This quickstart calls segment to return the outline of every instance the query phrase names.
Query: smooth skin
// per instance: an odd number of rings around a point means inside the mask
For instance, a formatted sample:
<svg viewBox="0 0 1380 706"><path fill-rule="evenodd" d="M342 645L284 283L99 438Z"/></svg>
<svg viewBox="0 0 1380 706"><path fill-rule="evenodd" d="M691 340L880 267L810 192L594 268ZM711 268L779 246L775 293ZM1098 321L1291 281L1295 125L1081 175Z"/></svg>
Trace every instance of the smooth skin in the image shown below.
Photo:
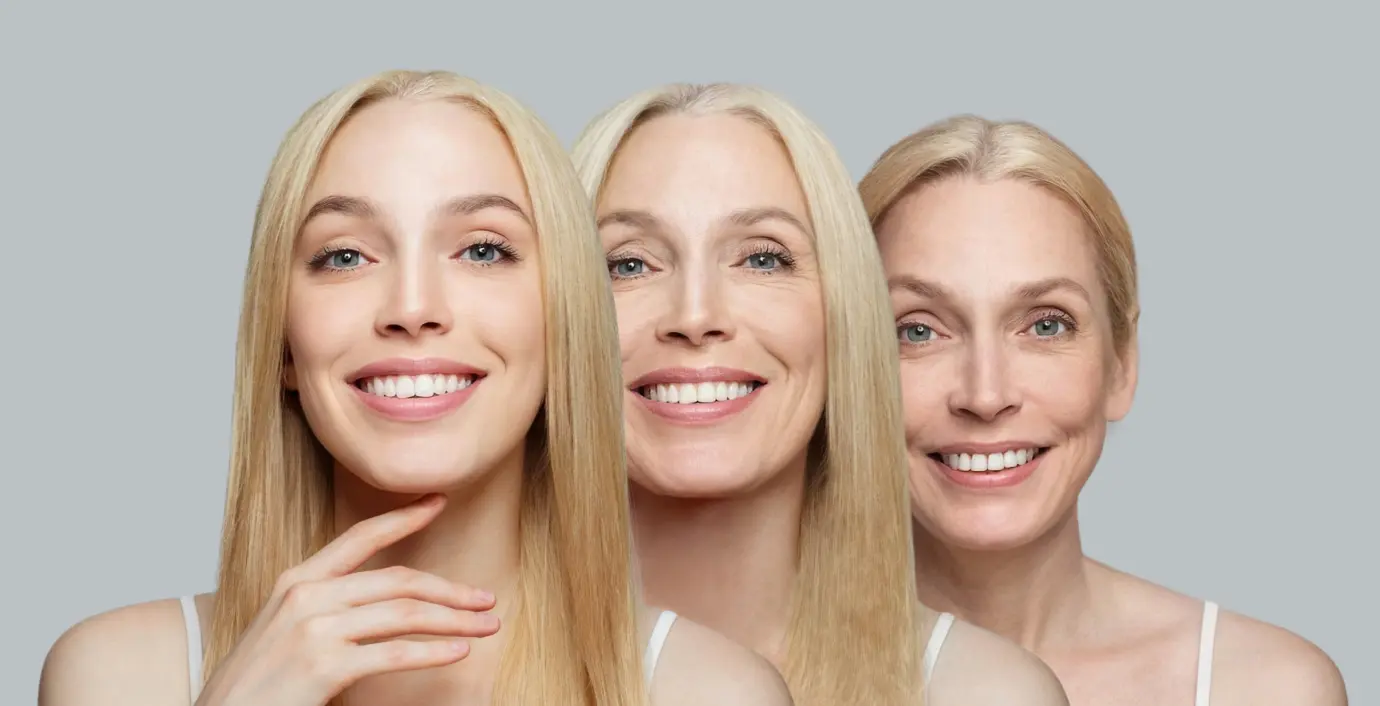
<svg viewBox="0 0 1380 706"><path fill-rule="evenodd" d="M519 566L517 531L525 438L545 395L545 337L538 243L522 173L503 134L485 117L455 102L390 100L363 109L341 128L326 151L305 202L321 205L301 231L290 268L286 388L297 392L313 432L335 459L337 539L306 562L280 576L275 592L230 656L211 674L197 706L319 705L342 693L354 704L488 703L505 638L502 627ZM185 628L177 600L164 600L121 608L84 620L61 636L48 655L40 686L40 706L185 706L189 700ZM775 669L751 651L688 621L680 622L666 645L652 690L656 706L696 703L788 706L791 702ZM405 422L379 415L365 405L348 378L363 365L394 357L453 359L486 372L463 406L436 421ZM646 606L639 611L639 640L645 645L658 611ZM204 637L209 630L215 595L197 596Z"/></svg>
<svg viewBox="0 0 1380 706"><path fill-rule="evenodd" d="M624 399L636 535L648 601L677 610L743 643L781 665L795 555L808 442L824 411L826 381L823 301L805 198L785 149L761 127L736 116L654 117L630 134L612 163L597 208L617 304L625 381L631 386L643 375L665 368L723 367L746 371L766 381L757 400L742 412L715 423L688 425L672 422L650 410L641 392L630 387ZM928 691L932 706L1061 705L1068 703L1050 671L1028 652L973 625L961 622L953 628ZM922 628L926 640L934 625L932 617Z"/></svg>
<svg viewBox="0 0 1380 706"><path fill-rule="evenodd" d="M1108 298L1099 278L1095 249L1076 209L1040 188L1013 179L987 183L958 176L932 183L902 198L877 227L897 321L916 528L917 567L921 599L1008 638L1039 655L1060 678L1074 706L1189 706L1193 705L1203 602L1106 566L1082 553L1076 500L1101 455L1108 424L1128 414L1137 382L1135 341L1119 352L1111 342ZM1347 702L1341 677L1332 661L1313 644L1280 628L1223 609L1217 627L1210 696L1212 706L1344 706ZM932 453L954 445L1021 441L1047 448L1032 476L1015 487L978 489L952 482Z"/></svg>

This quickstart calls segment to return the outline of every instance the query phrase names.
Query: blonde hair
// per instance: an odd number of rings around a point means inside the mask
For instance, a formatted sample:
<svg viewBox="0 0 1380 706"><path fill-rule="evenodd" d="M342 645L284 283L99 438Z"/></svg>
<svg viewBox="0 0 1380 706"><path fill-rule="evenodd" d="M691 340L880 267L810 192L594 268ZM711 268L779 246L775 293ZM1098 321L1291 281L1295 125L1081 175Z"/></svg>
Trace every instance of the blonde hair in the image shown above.
<svg viewBox="0 0 1380 706"><path fill-rule="evenodd" d="M317 552L332 536L331 460L310 430L299 405L282 387L289 260L304 214L304 197L325 148L343 123L366 106L389 99L454 101L488 116L506 135L525 178L541 249L549 385L541 414L532 428L521 515L521 562L518 597L505 629L508 641L495 684L495 703L635 706L645 703L646 693L636 641L636 593L632 579L615 315L593 218L567 155L549 129L515 100L497 90L447 72L391 71L343 87L311 106L286 135L273 162L259 203L247 269L237 351L231 459L216 602L205 665L208 674L227 654L267 599L279 574Z"/></svg>
<svg viewBox="0 0 1380 706"><path fill-rule="evenodd" d="M598 200L609 166L626 137L641 124L660 115L725 113L740 116L764 128L786 148L807 200L824 293L829 386L823 421L812 446L823 446L821 462L811 468L803 507L798 575L795 584L784 676L800 706L849 703L895 704L916 702L918 621L896 352L881 261L865 215L846 169L828 140L813 123L781 98L755 87L726 84L698 85L674 84L636 94L596 118L573 147L574 160L588 194Z"/></svg>
<svg viewBox="0 0 1380 706"><path fill-rule="evenodd" d="M1044 188L1077 209L1091 232L1099 259L1099 274L1110 303L1113 346L1121 353L1134 333L1139 315L1136 261L1130 229L1111 190L1093 169L1065 144L1037 126L1021 121L992 121L971 115L960 115L943 120L902 139L884 152L859 184L859 192L873 226L879 225L896 202L924 186L949 177L967 176L990 182L1007 178L1022 180Z"/></svg>

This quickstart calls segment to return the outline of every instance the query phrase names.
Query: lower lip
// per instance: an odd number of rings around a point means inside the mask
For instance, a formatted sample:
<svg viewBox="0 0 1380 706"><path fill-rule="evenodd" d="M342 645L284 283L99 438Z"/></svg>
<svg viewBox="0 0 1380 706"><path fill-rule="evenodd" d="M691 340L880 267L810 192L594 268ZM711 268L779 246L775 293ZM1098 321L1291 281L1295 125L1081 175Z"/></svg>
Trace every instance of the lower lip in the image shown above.
<svg viewBox="0 0 1380 706"><path fill-rule="evenodd" d="M741 412L751 404L766 386L760 385L746 396L720 402L685 404L660 402L651 400L634 390L629 391L641 406L652 413L672 422L683 425L711 425Z"/></svg>
<svg viewBox="0 0 1380 706"><path fill-rule="evenodd" d="M468 400L475 389L485 379L481 377L462 390L446 394L427 397L414 397L408 398L386 397L369 393L352 384L351 387L360 398L365 406L385 417L398 421L417 422L431 421L442 417L456 410Z"/></svg>
<svg viewBox="0 0 1380 706"><path fill-rule="evenodd" d="M1042 452L1034 459L1018 467L996 471L962 471L951 467L927 455L926 460L932 464L939 473L957 485L967 488L978 489L995 489L1012 487L1020 484L1030 477L1048 452L1048 450Z"/></svg>

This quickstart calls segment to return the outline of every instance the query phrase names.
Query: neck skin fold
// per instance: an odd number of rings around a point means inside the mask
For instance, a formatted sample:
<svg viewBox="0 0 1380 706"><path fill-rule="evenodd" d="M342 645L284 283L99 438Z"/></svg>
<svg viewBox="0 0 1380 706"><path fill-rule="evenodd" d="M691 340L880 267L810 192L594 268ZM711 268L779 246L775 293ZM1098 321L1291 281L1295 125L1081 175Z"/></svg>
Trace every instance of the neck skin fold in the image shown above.
<svg viewBox="0 0 1380 706"><path fill-rule="evenodd" d="M768 483L746 494L729 498L678 498L655 495L635 484L630 484L632 516L646 602L651 606L672 610L757 651L782 669L797 562L806 462L803 455Z"/></svg>
<svg viewBox="0 0 1380 706"><path fill-rule="evenodd" d="M950 612L967 621L998 634L1037 654L1068 647L1084 629L1092 607L1092 592L1075 511L1037 540L1027 545L1002 551L973 551L946 546L918 523L913 524L918 589L921 602L933 610Z"/></svg>

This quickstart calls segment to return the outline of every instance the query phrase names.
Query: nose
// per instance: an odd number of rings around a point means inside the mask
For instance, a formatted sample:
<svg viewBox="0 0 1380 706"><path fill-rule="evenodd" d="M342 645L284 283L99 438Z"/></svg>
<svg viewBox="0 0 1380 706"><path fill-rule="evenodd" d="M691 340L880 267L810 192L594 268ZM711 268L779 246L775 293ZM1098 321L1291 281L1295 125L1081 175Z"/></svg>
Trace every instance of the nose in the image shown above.
<svg viewBox="0 0 1380 706"><path fill-rule="evenodd" d="M732 340L735 330L726 300L727 293L723 284L711 269L692 269L681 271L671 282L672 291L657 327L658 339L666 342L681 343L699 347L715 341Z"/></svg>
<svg viewBox="0 0 1380 706"><path fill-rule="evenodd" d="M376 318L376 330L380 335L420 337L427 332L440 334L450 330L454 324L452 308L447 296L443 272L440 263L413 261L398 262L387 285L388 289Z"/></svg>
<svg viewBox="0 0 1380 706"><path fill-rule="evenodd" d="M1013 413L1020 408L1019 392L1012 378L1007 352L999 341L977 341L970 347L960 375L961 380L950 397L949 404L952 413L989 422Z"/></svg>

